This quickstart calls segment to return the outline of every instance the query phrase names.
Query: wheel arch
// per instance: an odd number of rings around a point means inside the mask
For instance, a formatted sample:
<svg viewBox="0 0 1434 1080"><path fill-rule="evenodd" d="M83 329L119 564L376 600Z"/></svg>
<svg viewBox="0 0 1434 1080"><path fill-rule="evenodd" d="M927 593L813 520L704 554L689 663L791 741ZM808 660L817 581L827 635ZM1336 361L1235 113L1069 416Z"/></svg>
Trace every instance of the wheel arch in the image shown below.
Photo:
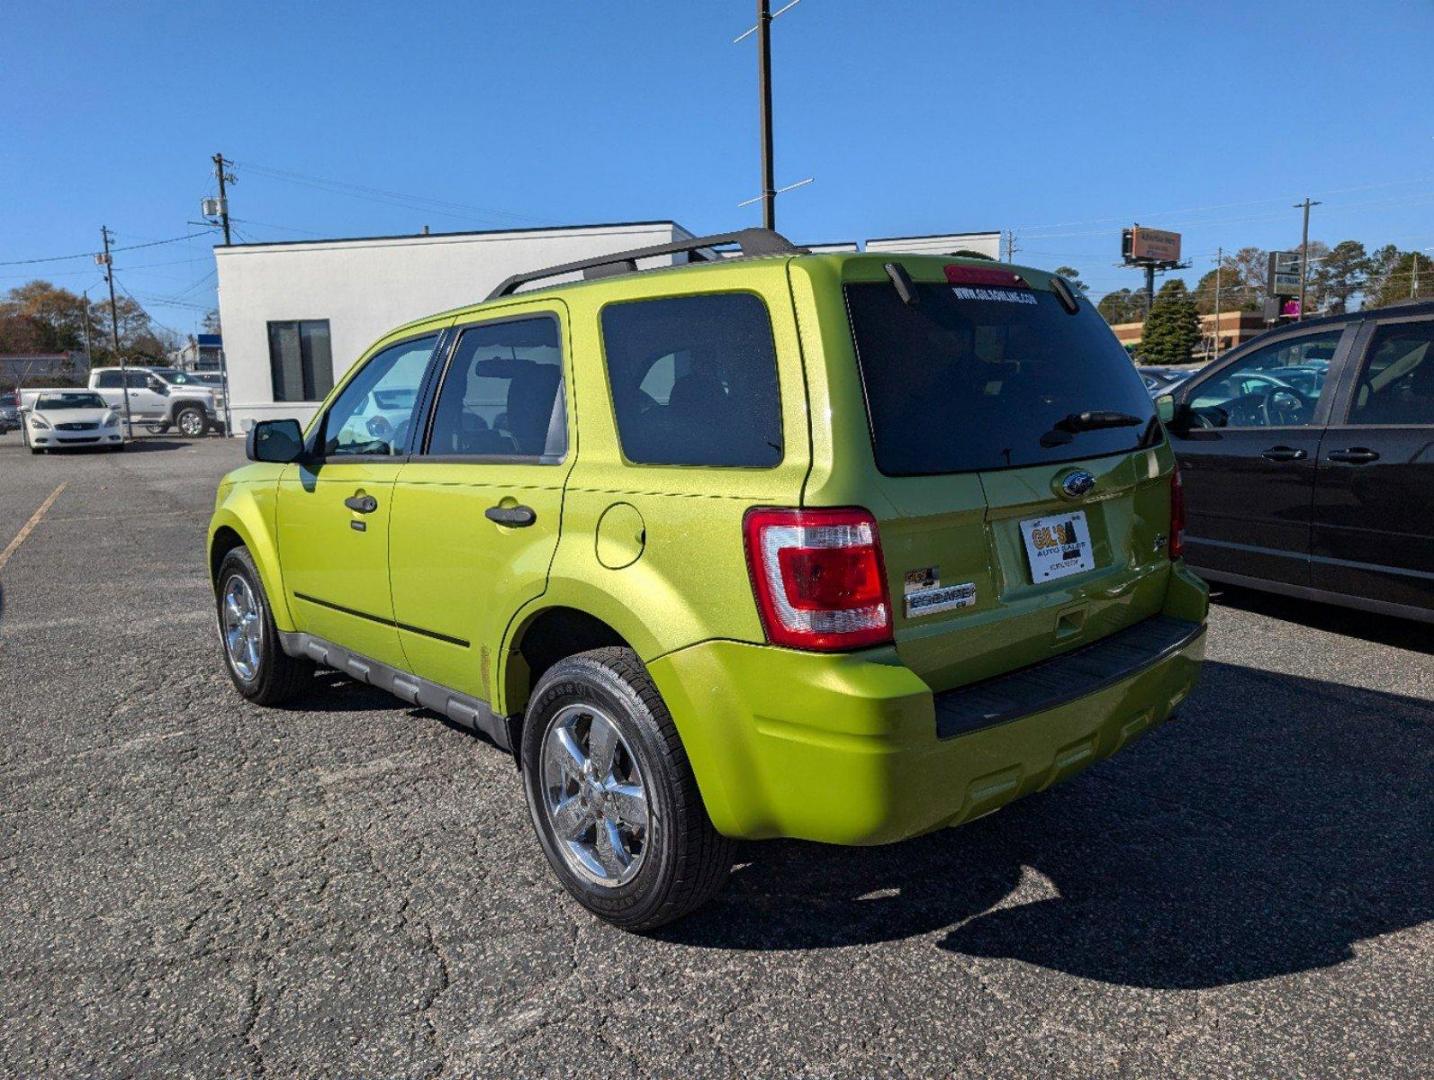
<svg viewBox="0 0 1434 1080"><path fill-rule="evenodd" d="M580 608L554 602L531 610L519 617L500 655L497 668L500 711L511 716L521 714L526 707L533 688L549 668L568 656L606 646L633 648L631 641L616 627L606 620Z"/></svg>
<svg viewBox="0 0 1434 1080"><path fill-rule="evenodd" d="M273 515L273 493L270 489L261 496L252 489L255 485L237 485L224 496L211 521L207 541L207 561L211 584L216 586L219 569L225 556L236 547L245 546L253 559L269 601L271 614L278 629L289 633L297 628L290 613L272 527Z"/></svg>

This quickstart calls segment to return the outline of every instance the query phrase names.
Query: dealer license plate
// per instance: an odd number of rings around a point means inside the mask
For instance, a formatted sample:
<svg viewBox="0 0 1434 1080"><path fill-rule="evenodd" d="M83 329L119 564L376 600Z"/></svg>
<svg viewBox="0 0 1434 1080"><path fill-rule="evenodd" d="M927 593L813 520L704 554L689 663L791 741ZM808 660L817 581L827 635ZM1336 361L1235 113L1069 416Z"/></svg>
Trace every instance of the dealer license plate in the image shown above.
<svg viewBox="0 0 1434 1080"><path fill-rule="evenodd" d="M1033 583L1040 583L1095 569L1092 546L1084 510L1064 514L1020 521L1020 528L1028 558Z"/></svg>

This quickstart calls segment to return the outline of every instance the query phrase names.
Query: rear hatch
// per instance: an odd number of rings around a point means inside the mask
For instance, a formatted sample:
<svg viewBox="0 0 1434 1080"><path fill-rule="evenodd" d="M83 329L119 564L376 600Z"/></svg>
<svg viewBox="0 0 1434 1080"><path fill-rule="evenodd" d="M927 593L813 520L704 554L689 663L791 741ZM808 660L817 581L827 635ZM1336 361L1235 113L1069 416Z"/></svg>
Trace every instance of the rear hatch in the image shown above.
<svg viewBox="0 0 1434 1080"><path fill-rule="evenodd" d="M912 258L902 260L911 281L898 285L879 262L853 262L844 289L864 394L882 506L875 506L893 608L895 642L902 661L939 691L1021 668L1108 635L1161 611L1169 569L1166 540L1170 508L1169 460L1152 401L1126 354L1090 302L1057 293L1044 273Z"/></svg>

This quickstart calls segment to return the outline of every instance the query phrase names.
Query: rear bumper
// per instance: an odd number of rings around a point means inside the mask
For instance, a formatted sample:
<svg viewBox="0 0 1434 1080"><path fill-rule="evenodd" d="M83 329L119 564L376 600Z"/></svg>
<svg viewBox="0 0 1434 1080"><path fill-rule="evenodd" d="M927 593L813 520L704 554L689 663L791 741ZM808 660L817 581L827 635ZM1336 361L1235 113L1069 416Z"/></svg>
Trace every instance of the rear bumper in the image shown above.
<svg viewBox="0 0 1434 1080"><path fill-rule="evenodd" d="M1087 661L1087 678L1064 696L1037 698L1031 711L993 710L989 724L971 722L973 700L1014 700L1044 673L1068 679L1074 674L1066 656L966 691L937 696L887 648L846 655L820 655L727 641L705 643L664 656L648 666L679 728L710 815L721 833L742 838L792 837L845 844L876 844L894 841L981 816L1023 795L1046 788L1115 752L1172 715L1195 684L1204 653L1203 597L1184 596L1155 621L1166 634L1162 648L1129 651L1126 669ZM1171 591L1204 588L1183 572ZM959 700L964 721L953 729L949 716Z"/></svg>

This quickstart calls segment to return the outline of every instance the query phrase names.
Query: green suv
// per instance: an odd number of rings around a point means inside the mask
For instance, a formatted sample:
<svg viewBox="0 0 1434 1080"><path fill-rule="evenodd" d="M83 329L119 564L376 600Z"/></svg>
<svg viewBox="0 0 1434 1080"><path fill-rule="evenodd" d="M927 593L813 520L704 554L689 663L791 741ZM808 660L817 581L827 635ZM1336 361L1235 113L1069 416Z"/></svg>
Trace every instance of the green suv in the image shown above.
<svg viewBox="0 0 1434 1080"><path fill-rule="evenodd" d="M305 431L291 419L258 423L248 435L249 463L221 481L207 543L225 659L241 695L274 705L311 686L314 666L334 669L471 727L517 758L537 838L564 887L590 911L624 928L649 929L691 912L722 886L736 839L791 837L842 844L883 844L972 819L1072 775L1170 717L1193 687L1201 661L1208 590L1181 562L1181 500L1174 458L1141 380L1093 307L1058 276L992 262L927 256L806 253L772 232L750 230L539 270L507 280L483 303L406 325L379 341L336 387ZM687 259L686 264L638 272L638 259Z"/></svg>

